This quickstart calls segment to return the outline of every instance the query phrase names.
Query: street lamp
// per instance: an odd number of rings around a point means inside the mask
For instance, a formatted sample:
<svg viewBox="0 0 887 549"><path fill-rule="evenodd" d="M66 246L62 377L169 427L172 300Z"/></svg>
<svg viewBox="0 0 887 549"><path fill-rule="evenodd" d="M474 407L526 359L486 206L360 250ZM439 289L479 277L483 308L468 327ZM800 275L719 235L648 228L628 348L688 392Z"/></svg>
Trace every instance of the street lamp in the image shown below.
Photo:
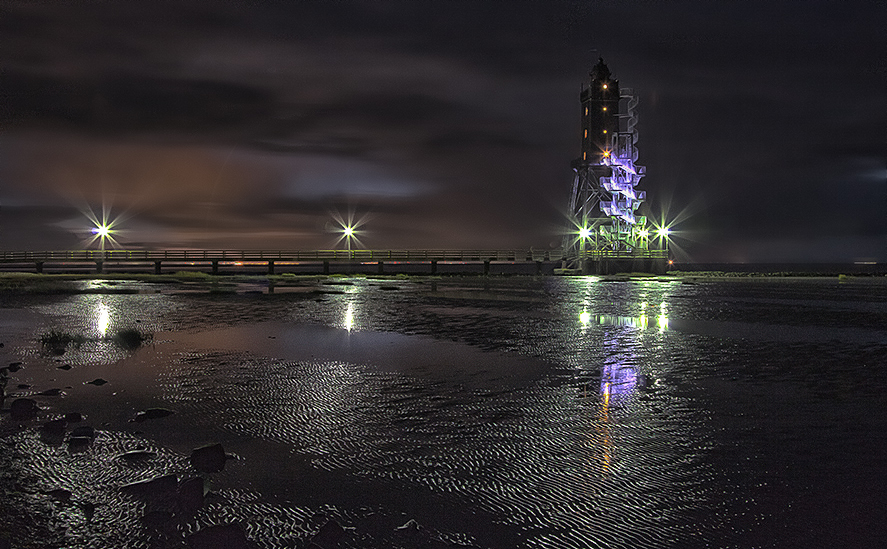
<svg viewBox="0 0 887 549"><path fill-rule="evenodd" d="M90 244L98 240L100 243L101 252L105 250L106 241L114 245L117 243L112 235L115 231L111 228L112 223L108 224L95 222L96 226L90 231L94 235L89 242Z"/></svg>
<svg viewBox="0 0 887 549"><path fill-rule="evenodd" d="M351 248L351 244L352 238L356 238L355 235L355 227L348 225L344 226L342 231L343 233L343 237L346 241L347 249L350 255Z"/></svg>

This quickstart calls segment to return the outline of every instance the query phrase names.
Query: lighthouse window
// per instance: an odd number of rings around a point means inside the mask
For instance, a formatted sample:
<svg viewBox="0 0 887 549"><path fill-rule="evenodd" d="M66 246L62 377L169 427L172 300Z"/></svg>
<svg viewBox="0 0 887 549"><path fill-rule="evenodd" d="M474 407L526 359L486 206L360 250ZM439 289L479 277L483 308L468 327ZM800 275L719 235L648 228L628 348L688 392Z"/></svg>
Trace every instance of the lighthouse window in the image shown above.
<svg viewBox="0 0 887 549"><path fill-rule="evenodd" d="M585 114L587 117L588 113L588 107L585 107Z"/></svg>
<svg viewBox="0 0 887 549"><path fill-rule="evenodd" d="M584 129L584 138L587 138L588 132L587 128L585 131Z"/></svg>

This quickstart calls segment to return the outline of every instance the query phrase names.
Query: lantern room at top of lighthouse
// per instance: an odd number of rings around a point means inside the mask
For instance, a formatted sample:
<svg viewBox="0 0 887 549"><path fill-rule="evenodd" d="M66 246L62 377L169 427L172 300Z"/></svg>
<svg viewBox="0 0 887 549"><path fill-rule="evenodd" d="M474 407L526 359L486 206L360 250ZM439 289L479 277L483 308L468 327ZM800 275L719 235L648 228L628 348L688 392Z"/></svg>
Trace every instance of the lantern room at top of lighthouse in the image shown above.
<svg viewBox="0 0 887 549"><path fill-rule="evenodd" d="M602 163L604 156L612 149L619 130L619 109L620 93L618 80L612 79L611 74L603 59L599 58L598 63L592 68L590 86L581 90L580 97L582 109L582 147L580 161L584 163L595 164Z"/></svg>

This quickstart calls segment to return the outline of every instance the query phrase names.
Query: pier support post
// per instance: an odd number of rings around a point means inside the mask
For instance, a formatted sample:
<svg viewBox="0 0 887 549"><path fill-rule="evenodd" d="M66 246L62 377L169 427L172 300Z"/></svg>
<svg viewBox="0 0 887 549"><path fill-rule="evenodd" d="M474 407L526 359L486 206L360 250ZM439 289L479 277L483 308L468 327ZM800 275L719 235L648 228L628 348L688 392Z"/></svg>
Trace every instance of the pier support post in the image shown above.
<svg viewBox="0 0 887 549"><path fill-rule="evenodd" d="M273 276L274 272L275 265L273 260L268 260L268 274Z"/></svg>
<svg viewBox="0 0 887 549"><path fill-rule="evenodd" d="M437 260L431 260L431 273L432 275L436 275L437 271Z"/></svg>
<svg viewBox="0 0 887 549"><path fill-rule="evenodd" d="M42 274L43 272L43 262L39 261L37 261L36 264L36 271L38 274Z"/></svg>
<svg viewBox="0 0 887 549"><path fill-rule="evenodd" d="M542 261L537 261L535 262L536 266L536 275L541 275L542 273Z"/></svg>
<svg viewBox="0 0 887 549"><path fill-rule="evenodd" d="M483 273L485 276L489 274L490 264L490 260L485 260L483 263Z"/></svg>
<svg viewBox="0 0 887 549"><path fill-rule="evenodd" d="M382 275L383 273L384 275L384 263L383 261L379 261L378 264L378 274Z"/></svg>
<svg viewBox="0 0 887 549"><path fill-rule="evenodd" d="M96 261L96 273L98 274L102 274L103 272L103 261Z"/></svg>
<svg viewBox="0 0 887 549"><path fill-rule="evenodd" d="M162 271L161 268L162 262L160 261L155 261L154 264L154 272L156 275L160 275Z"/></svg>
<svg viewBox="0 0 887 549"><path fill-rule="evenodd" d="M330 264L328 260L324 260L323 263L323 274L325 275L329 275L330 273Z"/></svg>
<svg viewBox="0 0 887 549"><path fill-rule="evenodd" d="M219 271L219 261L215 260L211 262L212 266L212 274L214 275L218 275Z"/></svg>

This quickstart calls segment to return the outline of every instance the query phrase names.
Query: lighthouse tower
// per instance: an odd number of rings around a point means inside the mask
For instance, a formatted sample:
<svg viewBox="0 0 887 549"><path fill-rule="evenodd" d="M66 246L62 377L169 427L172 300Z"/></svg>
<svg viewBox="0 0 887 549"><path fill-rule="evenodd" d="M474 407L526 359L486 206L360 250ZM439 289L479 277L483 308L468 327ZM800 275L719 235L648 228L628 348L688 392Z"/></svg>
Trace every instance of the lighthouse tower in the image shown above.
<svg viewBox="0 0 887 549"><path fill-rule="evenodd" d="M646 218L635 213L646 197L646 192L635 189L645 174L645 167L634 164L638 160L636 127L637 121L636 109L638 101L631 89L620 87L601 57L590 73L590 83L580 91L581 115L581 154L571 165L575 173L570 202L571 228L565 239L565 252L568 257L579 259L637 253L649 249L649 232L646 226Z"/></svg>

